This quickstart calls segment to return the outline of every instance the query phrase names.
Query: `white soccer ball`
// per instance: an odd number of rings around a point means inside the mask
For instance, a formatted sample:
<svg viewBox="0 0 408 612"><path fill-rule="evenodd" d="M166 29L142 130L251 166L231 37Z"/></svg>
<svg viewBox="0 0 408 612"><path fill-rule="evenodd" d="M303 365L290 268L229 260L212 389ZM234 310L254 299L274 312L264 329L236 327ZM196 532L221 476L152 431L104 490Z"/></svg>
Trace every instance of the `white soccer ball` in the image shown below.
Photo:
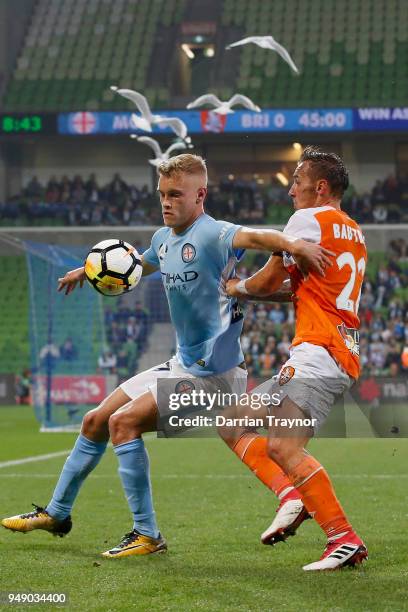
<svg viewBox="0 0 408 612"><path fill-rule="evenodd" d="M115 239L111 239L102 241L95 245L89 252L85 261L85 275L90 284L100 293L106 296L118 296L130 291L136 287L142 275L142 266L140 257L136 249L131 245L123 240Z"/></svg>

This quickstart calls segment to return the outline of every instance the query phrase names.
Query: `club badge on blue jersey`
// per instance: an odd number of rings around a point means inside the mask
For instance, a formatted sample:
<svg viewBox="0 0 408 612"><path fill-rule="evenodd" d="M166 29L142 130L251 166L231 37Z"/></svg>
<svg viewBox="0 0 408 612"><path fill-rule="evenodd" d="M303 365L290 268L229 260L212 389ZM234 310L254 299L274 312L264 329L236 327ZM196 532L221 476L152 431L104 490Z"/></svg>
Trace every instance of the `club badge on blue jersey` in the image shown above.
<svg viewBox="0 0 408 612"><path fill-rule="evenodd" d="M196 251L195 247L191 244L187 243L183 245L182 250L182 258L185 263L189 263L193 261L196 255Z"/></svg>

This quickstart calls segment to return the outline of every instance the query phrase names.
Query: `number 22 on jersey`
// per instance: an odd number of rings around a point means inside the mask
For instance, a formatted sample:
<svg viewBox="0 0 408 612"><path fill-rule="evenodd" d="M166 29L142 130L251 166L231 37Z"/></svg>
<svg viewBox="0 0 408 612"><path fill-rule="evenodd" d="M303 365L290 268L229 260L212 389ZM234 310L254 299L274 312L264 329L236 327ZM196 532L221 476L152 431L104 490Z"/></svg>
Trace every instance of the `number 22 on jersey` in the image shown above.
<svg viewBox="0 0 408 612"><path fill-rule="evenodd" d="M346 266L350 267L350 276L348 281L336 299L336 305L339 310L345 310L353 313L357 315L358 311L366 264L364 256L357 261L352 253L348 251L338 256L336 260L339 270ZM358 294L356 299L352 299L351 296L355 294L358 290Z"/></svg>

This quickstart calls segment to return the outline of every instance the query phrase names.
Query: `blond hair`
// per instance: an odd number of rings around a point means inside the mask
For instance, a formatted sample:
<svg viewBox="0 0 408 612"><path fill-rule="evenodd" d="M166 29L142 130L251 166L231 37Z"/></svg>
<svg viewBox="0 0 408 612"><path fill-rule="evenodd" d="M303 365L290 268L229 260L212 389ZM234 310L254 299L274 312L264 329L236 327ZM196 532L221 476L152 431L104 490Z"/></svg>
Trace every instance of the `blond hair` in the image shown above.
<svg viewBox="0 0 408 612"><path fill-rule="evenodd" d="M205 179L205 183L207 183L207 169L205 160L200 156L187 153L175 156L166 161L162 162L158 167L158 173L167 178L175 174L183 173L190 175L202 175Z"/></svg>

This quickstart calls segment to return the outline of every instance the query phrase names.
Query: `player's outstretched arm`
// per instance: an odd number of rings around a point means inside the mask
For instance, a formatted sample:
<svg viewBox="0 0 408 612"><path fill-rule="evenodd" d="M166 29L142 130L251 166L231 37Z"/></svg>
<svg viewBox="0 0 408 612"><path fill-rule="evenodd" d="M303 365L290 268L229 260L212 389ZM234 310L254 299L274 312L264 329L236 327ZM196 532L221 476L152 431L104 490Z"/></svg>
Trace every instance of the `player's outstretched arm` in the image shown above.
<svg viewBox="0 0 408 612"><path fill-rule="evenodd" d="M65 290L65 295L67 295L73 291L79 282L80 288L82 288L86 278L84 266L76 269L70 271L66 273L64 277L58 279L58 291L62 291ZM157 268L143 260L143 255L141 261L143 269L142 276L146 276L155 272Z"/></svg>
<svg viewBox="0 0 408 612"><path fill-rule="evenodd" d="M278 289L269 294L265 296L260 297L256 296L248 296L249 300L253 302L262 302L285 303L289 303L293 302L293 293L291 285L290 280L286 280Z"/></svg>
<svg viewBox="0 0 408 612"><path fill-rule="evenodd" d="M81 289L83 285L86 277L85 275L84 268L85 267L81 267L70 271L66 273L64 277L58 279L58 292L65 290L65 295L67 295L73 291L76 287L79 281Z"/></svg>
<svg viewBox="0 0 408 612"><path fill-rule="evenodd" d="M254 249L272 251L285 251L292 254L303 274L307 275L309 271L316 271L323 276L325 268L333 264L329 257L335 254L320 245L303 240L275 230L268 230L252 229L243 227L236 232L233 239L233 248Z"/></svg>
<svg viewBox="0 0 408 612"><path fill-rule="evenodd" d="M266 264L252 276L244 280L234 279L227 281L226 286L226 291L229 296L243 298L249 300L254 297L258 298L262 298L266 301L272 301L272 297L274 293L280 290L284 282L288 276L287 272L283 266L282 257L278 256L271 256Z"/></svg>
<svg viewBox="0 0 408 612"><path fill-rule="evenodd" d="M280 288L272 293L262 296L257 296L249 294L243 294L238 291L238 287L243 286L237 284L243 279L237 278L233 278L228 281L229 285L226 284L226 293L231 296L238 297L240 301L251 302L260 302L283 303L289 303L293 302L293 292L289 281L284 281ZM246 290L246 284L244 286ZM244 283L246 283L244 278Z"/></svg>

